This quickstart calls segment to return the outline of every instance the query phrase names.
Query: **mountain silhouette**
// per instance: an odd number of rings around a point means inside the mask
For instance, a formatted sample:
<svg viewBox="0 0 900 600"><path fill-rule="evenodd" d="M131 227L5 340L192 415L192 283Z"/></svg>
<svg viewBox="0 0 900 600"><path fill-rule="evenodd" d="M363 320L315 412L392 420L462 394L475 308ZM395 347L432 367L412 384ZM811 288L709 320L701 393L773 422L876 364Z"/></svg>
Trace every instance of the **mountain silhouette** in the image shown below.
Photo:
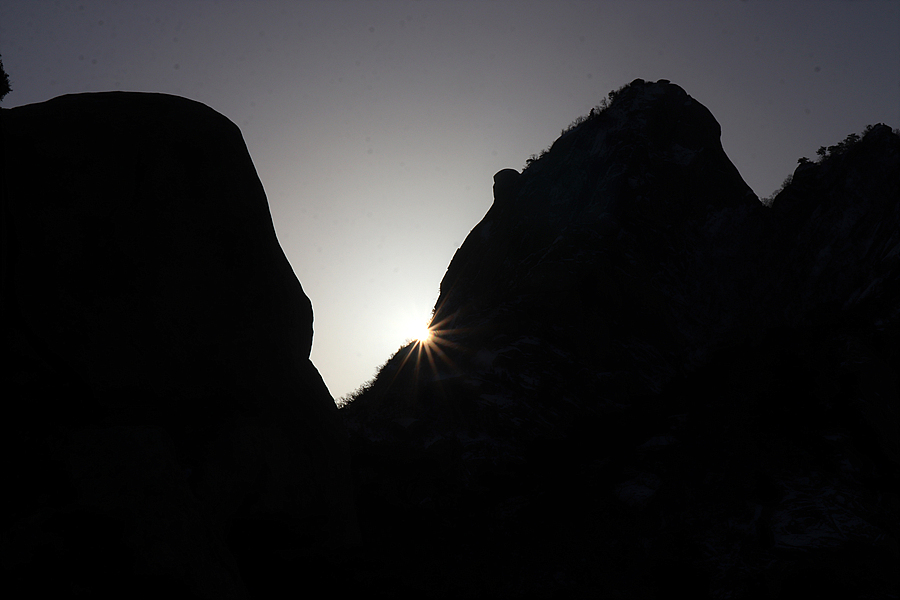
<svg viewBox="0 0 900 600"><path fill-rule="evenodd" d="M504 168L493 177L494 204L455 254L440 285L429 341L406 345L339 411L311 361L313 308L278 245L264 193L237 126L202 104L162 94L104 93L71 95L0 112L3 148L2 295L6 356L3 590L30 596L264 598L321 590L379 598L717 597L790 598L823 594L879 599L896 593L898 519L900 303L900 136L879 124L802 160L780 194L764 204L753 194L721 147L719 125L709 111L674 83L634 80L575 123L521 171Z"/></svg>
<svg viewBox="0 0 900 600"><path fill-rule="evenodd" d="M409 566L394 579L409 592L440 588L445 597L725 597L785 598L825 591L875 598L894 592L897 525L900 333L900 137L881 124L825 153L819 162L802 161L790 182L768 208L754 195L721 148L719 124L708 110L674 83L635 80L570 129L522 171L503 170L494 179L494 204L457 251L442 280L432 322L433 342L402 347L341 411L350 432L363 539L378 540L387 573L395 562Z"/></svg>
<svg viewBox="0 0 900 600"><path fill-rule="evenodd" d="M313 310L276 239L264 192L237 126L202 104L162 94L96 93L63 96L49 101L0 111L4 147L3 302L7 374L4 397L4 590L29 596L68 597L179 597L236 598L262 594L305 572L298 557L317 556L359 540L352 505L347 440L334 402L310 359Z"/></svg>

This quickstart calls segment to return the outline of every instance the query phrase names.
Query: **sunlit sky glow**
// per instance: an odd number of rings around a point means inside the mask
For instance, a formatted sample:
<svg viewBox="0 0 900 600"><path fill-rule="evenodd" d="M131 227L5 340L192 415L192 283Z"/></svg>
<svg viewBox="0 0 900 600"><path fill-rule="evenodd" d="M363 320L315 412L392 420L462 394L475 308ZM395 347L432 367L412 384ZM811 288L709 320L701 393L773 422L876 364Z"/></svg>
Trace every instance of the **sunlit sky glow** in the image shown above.
<svg viewBox="0 0 900 600"><path fill-rule="evenodd" d="M759 196L769 195L795 167L798 156L814 157L818 146L831 145L871 123L900 124L900 2L801 1L781 2L576 1L453 2L225 1L70 1L6 0L0 4L0 53L14 89L1 104L5 109L69 93L110 90L153 91L181 95L207 104L233 120L241 129L268 197L279 239L315 310L315 334L312 358L336 399L373 377L375 370L429 318L441 278L454 252L491 205L492 174L505 167L521 168L527 158L549 146L570 122L589 111L609 91L635 79L670 79L709 108L722 125L724 149Z"/></svg>

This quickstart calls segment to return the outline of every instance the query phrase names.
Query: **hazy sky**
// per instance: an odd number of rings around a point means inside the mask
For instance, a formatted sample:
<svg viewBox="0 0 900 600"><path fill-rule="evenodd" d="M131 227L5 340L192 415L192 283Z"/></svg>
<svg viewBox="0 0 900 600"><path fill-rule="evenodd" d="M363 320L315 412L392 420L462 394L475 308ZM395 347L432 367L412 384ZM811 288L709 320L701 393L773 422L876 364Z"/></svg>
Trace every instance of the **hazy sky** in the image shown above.
<svg viewBox="0 0 900 600"><path fill-rule="evenodd" d="M374 376L377 367L402 345L414 324L428 319L449 259L492 204L492 174L504 167L522 168L527 158L549 146L571 121L586 113L610 91L638 78L672 80L710 109L722 126L724 148L758 196L769 195L796 166L796 160L879 121L900 128L900 1L741 2L737 1L415 1L77 1L1 0L0 5L0 53L14 89L1 104L5 109L76 92L118 90L165 92L199 100L227 116L240 127L267 194L280 242L315 309L313 360L337 400Z"/></svg>

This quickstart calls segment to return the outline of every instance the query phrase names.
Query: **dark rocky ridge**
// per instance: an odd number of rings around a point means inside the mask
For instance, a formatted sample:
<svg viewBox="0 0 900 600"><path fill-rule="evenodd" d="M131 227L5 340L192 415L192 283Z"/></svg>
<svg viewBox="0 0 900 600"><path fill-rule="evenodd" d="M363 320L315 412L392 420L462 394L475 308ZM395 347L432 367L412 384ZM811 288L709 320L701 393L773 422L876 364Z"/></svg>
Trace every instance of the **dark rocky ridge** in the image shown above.
<svg viewBox="0 0 900 600"><path fill-rule="evenodd" d="M322 572L317 558L359 542L352 504L347 438L331 396L310 360L313 311L277 242L266 199L238 128L202 104L161 94L104 93L63 96L47 102L0 111L3 142L3 314L7 355L4 400L5 511L3 529L4 591L56 597L163 596L218 598L265 597L302 577L313 586Z"/></svg>
<svg viewBox="0 0 900 600"><path fill-rule="evenodd" d="M825 592L863 598L896 597L900 497L898 491L898 369L900 360L900 139L886 126L877 126L844 153L801 167L770 209L761 205L722 150L719 125L708 110L674 84L637 80L618 93L609 107L563 135L519 176L502 170L495 179L495 204L455 254L443 280L433 322L437 343L403 348L383 367L375 381L342 411L351 439L364 544L379 549L380 588L386 595L427 591L432 597L699 597L789 598Z"/></svg>
<svg viewBox="0 0 900 600"><path fill-rule="evenodd" d="M676 85L637 81L619 92L611 106L567 133L520 175L505 169L494 178L495 204L456 254L444 279L435 317L440 343L427 351L406 347L390 360L371 387L338 415L308 356L312 333L311 307L277 244L264 196L237 128L201 104L157 94L85 94L0 112L4 151L3 313L8 333L4 432L7 502L3 525L4 591L74 596L268 597L320 588L377 597L697 597L792 598L820 593L873 598L895 595L898 552L898 412L900 222L898 137L880 125L847 151L799 168L770 210L760 205L723 152L713 115ZM363 546L347 552L357 539L341 415L349 429Z"/></svg>

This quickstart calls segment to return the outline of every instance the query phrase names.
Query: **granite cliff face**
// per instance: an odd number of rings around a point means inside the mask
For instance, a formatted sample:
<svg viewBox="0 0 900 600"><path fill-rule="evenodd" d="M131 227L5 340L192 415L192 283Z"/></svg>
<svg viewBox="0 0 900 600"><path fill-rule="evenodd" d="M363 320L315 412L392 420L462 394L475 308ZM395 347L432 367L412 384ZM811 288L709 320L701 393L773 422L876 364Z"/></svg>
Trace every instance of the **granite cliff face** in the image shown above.
<svg viewBox="0 0 900 600"><path fill-rule="evenodd" d="M5 495L10 502L4 516L4 589L28 589L30 595L115 597L171 594L209 598L260 596L303 573L314 557L358 541L351 494L346 436L330 394L309 359L312 337L312 307L277 243L264 193L237 126L200 103L160 94L101 93L64 96L47 102L0 111L4 146L3 313L8 367L4 396Z"/></svg>
<svg viewBox="0 0 900 600"><path fill-rule="evenodd" d="M403 348L385 364L374 383L341 411L351 435L364 542L381 547L385 588L480 597L545 597L553 593L600 597L724 597L787 598L827 591L873 598L894 592L898 526L900 295L900 140L887 126L876 126L854 145L817 163L803 164L769 209L759 202L721 149L719 125L708 110L673 83L636 81L616 93L609 106L565 133L521 174L505 169L494 178L495 203L454 256L442 283L432 325L436 341ZM403 576L390 565L408 565Z"/></svg>

